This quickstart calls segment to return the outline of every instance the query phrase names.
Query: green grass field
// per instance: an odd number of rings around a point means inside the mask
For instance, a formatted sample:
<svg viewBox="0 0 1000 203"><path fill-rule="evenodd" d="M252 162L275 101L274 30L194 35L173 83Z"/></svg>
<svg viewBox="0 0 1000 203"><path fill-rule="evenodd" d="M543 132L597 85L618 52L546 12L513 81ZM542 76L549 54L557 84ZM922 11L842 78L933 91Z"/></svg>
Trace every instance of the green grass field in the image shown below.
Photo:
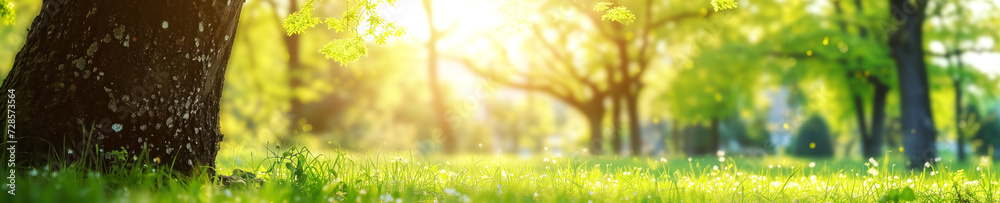
<svg viewBox="0 0 1000 203"><path fill-rule="evenodd" d="M250 171L249 175L223 181L213 179L204 174L174 179L169 172L151 167L114 167L104 174L89 171L78 165L65 166L60 171L50 167L32 169L17 178L16 196L4 195L11 202L401 202L633 202L863 202L886 201L946 202L996 202L1000 196L997 173L990 160L977 159L966 164L953 164L946 160L925 170L909 170L892 154L876 160L864 161L811 160L798 158L742 157L735 155L686 158L632 157L626 158L585 156L580 153L562 155L546 154L530 158L494 155L468 155L453 157L379 153L371 154L340 153L336 151L311 152L302 147L289 150L274 151L245 149L227 150L220 152L218 164L220 174L229 175L236 169Z"/></svg>

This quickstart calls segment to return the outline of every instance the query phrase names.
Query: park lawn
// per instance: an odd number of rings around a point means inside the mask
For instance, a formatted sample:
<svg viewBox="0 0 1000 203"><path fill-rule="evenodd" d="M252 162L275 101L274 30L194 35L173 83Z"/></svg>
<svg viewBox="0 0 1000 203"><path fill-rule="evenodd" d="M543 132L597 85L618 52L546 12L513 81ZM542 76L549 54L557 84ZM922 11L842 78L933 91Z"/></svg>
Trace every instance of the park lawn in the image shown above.
<svg viewBox="0 0 1000 203"><path fill-rule="evenodd" d="M487 154L454 156L420 155L409 153L347 153L336 151L312 152L304 148L270 150L241 149L221 150L217 164L220 174L231 175L234 169L249 171L264 182L258 185L248 177L242 180L246 185L236 183L226 186L202 173L175 179L169 172L151 167L117 167L104 174L88 171L77 165L71 165L60 170L49 167L37 168L18 174L15 196L4 195L5 202L378 202L536 202L612 202L631 201L656 202L860 202L911 200L919 202L938 201L996 202L1000 196L997 173L992 161L977 158L966 164L956 164L946 160L925 170L908 170L896 153L872 161L797 158L747 157L735 155L696 157L596 157L573 153L560 154L548 153L529 158L516 156Z"/></svg>

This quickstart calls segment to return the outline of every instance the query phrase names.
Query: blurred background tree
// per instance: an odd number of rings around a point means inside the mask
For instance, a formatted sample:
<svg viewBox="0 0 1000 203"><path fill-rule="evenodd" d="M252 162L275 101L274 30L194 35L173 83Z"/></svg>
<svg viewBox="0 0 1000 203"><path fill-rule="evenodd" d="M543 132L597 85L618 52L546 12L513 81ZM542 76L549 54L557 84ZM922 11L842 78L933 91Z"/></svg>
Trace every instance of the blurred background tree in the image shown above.
<svg viewBox="0 0 1000 203"><path fill-rule="evenodd" d="M902 96L910 78L904 79L890 41L898 27L913 29L897 22L889 11L900 2L832 0L693 1L521 1L517 0L463 1L454 0L384 1L249 0L244 7L224 88L220 123L226 140L222 149L265 143L365 151L393 150L426 153L513 153L527 155L548 152L595 154L689 156L727 151L738 154L760 152L794 155L856 159L881 156L887 151L910 152L911 131L930 131L942 135L932 140L939 157L966 159L973 153L987 157L1000 146L997 114L1000 109L1000 70L995 69L1000 21L996 1L927 0L924 23L916 28L923 32L919 49L927 52L913 59L926 61L927 115L932 124L928 129L916 129L909 115L916 112L901 108L917 100ZM39 1L9 0L0 5L13 5L12 24L0 26L0 64L10 64L23 43L25 31L40 7ZM303 19L306 24L286 23L286 19Z"/></svg>

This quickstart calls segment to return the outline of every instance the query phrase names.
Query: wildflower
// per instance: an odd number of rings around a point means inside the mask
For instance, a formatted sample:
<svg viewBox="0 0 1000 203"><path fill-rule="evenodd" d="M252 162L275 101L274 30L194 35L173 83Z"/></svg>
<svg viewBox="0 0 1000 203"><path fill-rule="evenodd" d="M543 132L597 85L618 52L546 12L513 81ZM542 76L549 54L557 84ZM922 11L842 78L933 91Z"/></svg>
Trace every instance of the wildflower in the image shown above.
<svg viewBox="0 0 1000 203"><path fill-rule="evenodd" d="M666 159L661 157L660 160L660 161L665 163L668 161Z"/></svg>
<svg viewBox="0 0 1000 203"><path fill-rule="evenodd" d="M691 156L690 158L689 156L688 161L691 162L692 160Z"/></svg>
<svg viewBox="0 0 1000 203"><path fill-rule="evenodd" d="M814 168L816 164L815 162L810 162L809 165L810 168Z"/></svg>
<svg viewBox="0 0 1000 203"><path fill-rule="evenodd" d="M484 146L482 145L484 144L480 143L478 144L479 148L482 148Z"/></svg>
<svg viewBox="0 0 1000 203"><path fill-rule="evenodd" d="M390 194L386 193L385 194L380 196L379 199L385 202L389 202L394 201L394 199Z"/></svg>
<svg viewBox="0 0 1000 203"><path fill-rule="evenodd" d="M725 162L725 157L720 157L718 158L719 162Z"/></svg>
<svg viewBox="0 0 1000 203"><path fill-rule="evenodd" d="M723 150L718 150L716 154L721 157L721 156L725 156L726 152Z"/></svg>
<svg viewBox="0 0 1000 203"><path fill-rule="evenodd" d="M874 176L877 176L879 172L874 168L870 168L868 171L868 173Z"/></svg>
<svg viewBox="0 0 1000 203"><path fill-rule="evenodd" d="M873 165L873 166L878 167L878 164L875 159L870 157L868 161Z"/></svg>
<svg viewBox="0 0 1000 203"><path fill-rule="evenodd" d="M925 162L924 166L925 168L929 168L931 166L929 162Z"/></svg>

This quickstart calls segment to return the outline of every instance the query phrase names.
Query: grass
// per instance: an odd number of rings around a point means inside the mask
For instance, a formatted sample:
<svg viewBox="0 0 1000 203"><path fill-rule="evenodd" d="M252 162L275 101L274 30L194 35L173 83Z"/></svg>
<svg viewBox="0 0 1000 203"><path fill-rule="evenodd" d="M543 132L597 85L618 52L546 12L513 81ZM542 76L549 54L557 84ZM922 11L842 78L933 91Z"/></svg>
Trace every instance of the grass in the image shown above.
<svg viewBox="0 0 1000 203"><path fill-rule="evenodd" d="M103 174L89 171L81 164L36 168L18 174L16 196L4 195L5 202L355 202L435 201L440 202L569 202L619 202L624 201L683 202L848 202L899 201L996 202L1000 196L997 173L990 160L976 160L964 165L945 162L922 170L910 170L892 154L865 162L853 160L816 160L792 158L723 156L662 158L642 157L593 157L582 155L562 155L550 153L530 158L501 155L430 156L410 154L360 154L335 151L313 152L303 147L281 150L222 150L217 165L220 174L230 174L236 169L249 171L264 181L260 185L245 179L246 184L226 184L201 172L180 178L161 168L143 167L141 162L132 162L131 166L115 166Z"/></svg>

